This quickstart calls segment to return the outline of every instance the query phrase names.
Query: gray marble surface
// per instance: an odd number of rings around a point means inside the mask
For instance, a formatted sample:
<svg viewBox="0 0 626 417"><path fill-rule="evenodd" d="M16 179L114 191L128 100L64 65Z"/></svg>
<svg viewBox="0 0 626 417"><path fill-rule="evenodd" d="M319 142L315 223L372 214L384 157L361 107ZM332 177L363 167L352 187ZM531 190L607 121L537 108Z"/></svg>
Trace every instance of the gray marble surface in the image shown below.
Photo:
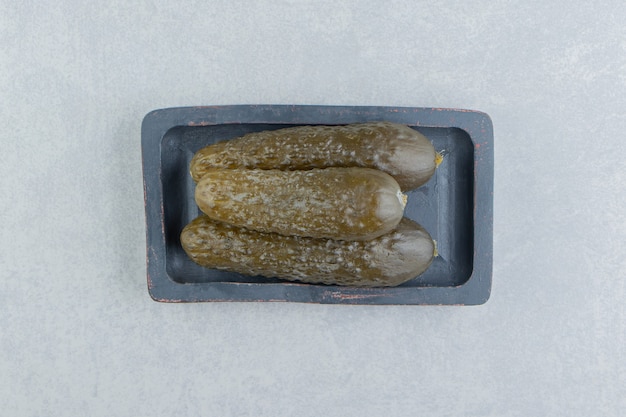
<svg viewBox="0 0 626 417"><path fill-rule="evenodd" d="M92 3L76 1L41 2L1 0L0 5L0 206L0 403L5 416L225 416L236 415L269 416L623 416L626 411L626 33L626 7L622 1L583 3L532 1L421 2L409 1L153 1ZM468 108L488 112L495 126L494 279L491 299L480 307L372 307L270 303L160 304L149 299L145 274L145 236L139 124L151 109L176 106L249 103L377 105Z"/></svg>

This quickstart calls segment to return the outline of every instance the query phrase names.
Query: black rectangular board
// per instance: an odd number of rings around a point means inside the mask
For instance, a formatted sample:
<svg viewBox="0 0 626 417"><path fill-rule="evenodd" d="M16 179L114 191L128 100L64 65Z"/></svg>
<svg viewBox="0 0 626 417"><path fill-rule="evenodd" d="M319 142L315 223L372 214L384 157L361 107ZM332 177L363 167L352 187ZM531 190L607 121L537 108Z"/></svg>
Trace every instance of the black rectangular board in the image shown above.
<svg viewBox="0 0 626 417"><path fill-rule="evenodd" d="M485 303L490 295L492 275L493 149L493 129L491 119L484 113L470 110L402 107L282 105L233 105L171 108L155 110L145 116L142 126L142 150L147 241L147 279L150 296L157 301L170 302L253 301L286 301L315 303L360 304L475 305ZM391 288L360 288L298 283L203 268L192 262L183 251L178 238L183 227L201 213L194 201L194 184L189 173L189 163L194 153L204 146L251 132L303 125L337 125L381 120L405 124L424 134L444 157L431 180L418 189L409 191L405 215L425 227L437 243L438 256L423 274L400 286Z"/></svg>

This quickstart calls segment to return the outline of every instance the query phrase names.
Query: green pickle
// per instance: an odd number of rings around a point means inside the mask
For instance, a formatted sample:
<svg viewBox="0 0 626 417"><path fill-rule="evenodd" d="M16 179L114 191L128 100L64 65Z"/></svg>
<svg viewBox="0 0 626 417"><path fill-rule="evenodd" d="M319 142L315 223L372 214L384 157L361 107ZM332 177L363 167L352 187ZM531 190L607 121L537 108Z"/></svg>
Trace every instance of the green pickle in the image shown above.
<svg viewBox="0 0 626 417"><path fill-rule="evenodd" d="M180 236L183 249L194 262L204 267L235 272L252 276L263 276L307 283L365 287L387 287L400 285L422 274L430 265L435 255L435 245L429 234L415 222L404 217L393 230L377 238L367 241L346 241L282 235L259 232L213 220L203 214L191 222L184 228Z"/></svg>
<svg viewBox="0 0 626 417"><path fill-rule="evenodd" d="M213 219L233 225L267 233L344 240L370 240L391 231L403 218L406 199L395 179L384 172L368 168L328 168L294 171L247 169L215 169L207 171L196 187L195 200L201 211Z"/></svg>
<svg viewBox="0 0 626 417"><path fill-rule="evenodd" d="M216 168L276 169L285 170L304 170L316 168L341 167L362 167L380 170L394 177L403 191L415 189L427 182L431 177L440 161L440 157L429 140L417 131L405 125L387 122L371 122L346 125L328 126L299 126L269 131L256 132L207 146L194 154L190 166L190 174L196 183L210 170Z"/></svg>

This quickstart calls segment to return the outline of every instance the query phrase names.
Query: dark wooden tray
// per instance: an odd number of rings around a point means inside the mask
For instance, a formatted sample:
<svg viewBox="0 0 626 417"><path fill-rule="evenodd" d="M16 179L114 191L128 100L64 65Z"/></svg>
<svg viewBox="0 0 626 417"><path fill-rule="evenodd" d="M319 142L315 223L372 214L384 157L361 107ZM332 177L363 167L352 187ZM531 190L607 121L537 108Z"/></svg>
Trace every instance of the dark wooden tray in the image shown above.
<svg viewBox="0 0 626 417"><path fill-rule="evenodd" d="M482 112L450 109L390 107L306 106L271 105L236 105L230 106L174 108L155 110L145 116L142 127L142 149L147 240L147 276L149 293L155 301L169 302L248 301L282 301L348 304L400 304L473 305L485 303L490 296L492 267L493 143L493 130L490 118ZM445 157L432 179L425 185L408 193L406 216L422 224L437 242L439 255L424 274L398 287L370 289L295 283L202 268L192 262L183 251L178 238L182 228L200 213L193 198L194 184L189 174L189 161L197 150L211 143L239 136L249 132L308 124L333 125L384 120L409 125L427 136Z"/></svg>

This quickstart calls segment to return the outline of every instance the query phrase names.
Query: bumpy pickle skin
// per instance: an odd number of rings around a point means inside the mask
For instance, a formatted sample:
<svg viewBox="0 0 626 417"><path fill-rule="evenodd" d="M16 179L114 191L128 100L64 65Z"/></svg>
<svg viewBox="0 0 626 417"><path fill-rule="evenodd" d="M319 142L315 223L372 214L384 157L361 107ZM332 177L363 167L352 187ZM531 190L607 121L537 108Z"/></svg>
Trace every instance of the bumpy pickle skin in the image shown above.
<svg viewBox="0 0 626 417"><path fill-rule="evenodd" d="M195 153L190 165L190 173L196 183L200 180L208 170L215 168L228 168L299 170L333 167L365 167L381 170L394 177L403 191L415 189L427 182L435 171L437 154L431 142L417 131L405 125L386 122L373 122L334 126L300 126L270 131L250 133L240 137L210 145Z"/></svg>
<svg viewBox="0 0 626 417"><path fill-rule="evenodd" d="M195 200L201 211L213 219L237 226L268 233L345 240L369 240L387 233L397 225L403 216L406 199L393 177L380 171L367 168L328 168L294 171L238 169L219 169L208 171L196 187Z"/></svg>
<svg viewBox="0 0 626 417"><path fill-rule="evenodd" d="M366 287L390 287L400 285L422 274L430 265L434 257L435 248L433 240L426 230L414 221L403 218L395 229L385 235L369 241L342 241L282 235L258 232L215 221L203 215L195 219L184 228L181 234L181 244L190 259L203 267L228 271L253 276L262 276L306 283Z"/></svg>

